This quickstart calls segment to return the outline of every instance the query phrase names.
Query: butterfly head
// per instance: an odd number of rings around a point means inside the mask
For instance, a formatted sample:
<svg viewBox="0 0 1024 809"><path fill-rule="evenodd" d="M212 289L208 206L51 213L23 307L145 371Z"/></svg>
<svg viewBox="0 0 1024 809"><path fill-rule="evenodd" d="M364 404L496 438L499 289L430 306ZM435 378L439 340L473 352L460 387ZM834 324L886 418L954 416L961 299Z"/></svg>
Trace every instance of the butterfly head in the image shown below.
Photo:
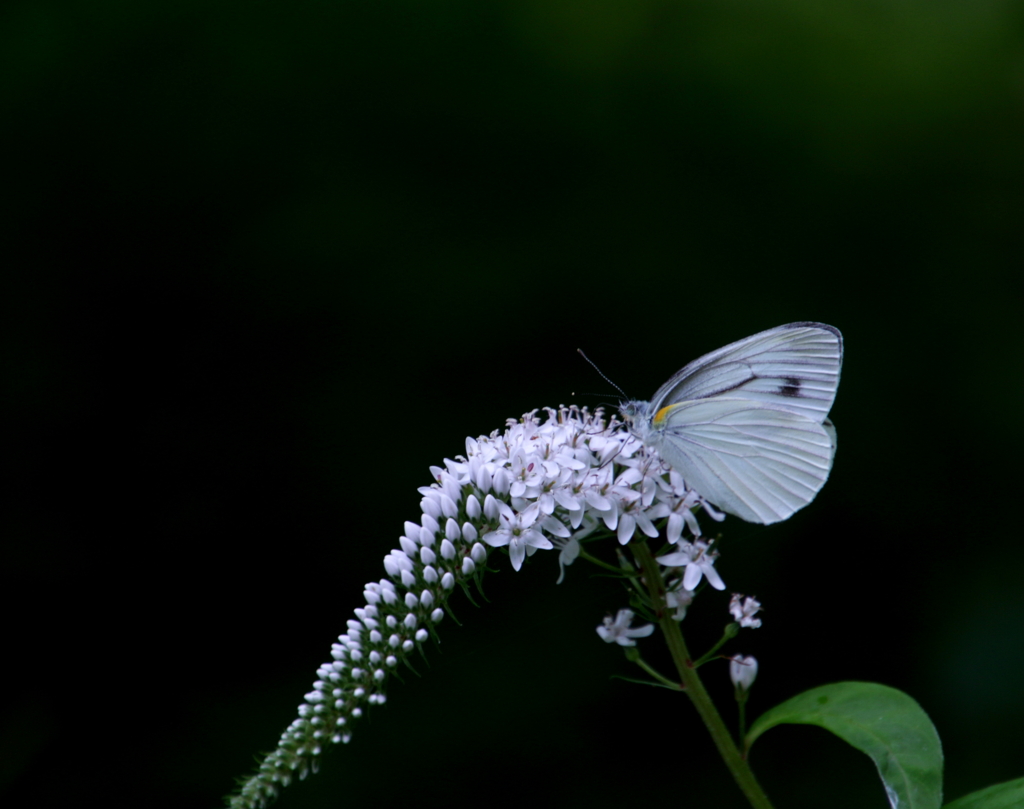
<svg viewBox="0 0 1024 809"><path fill-rule="evenodd" d="M626 423L631 433L641 440L645 440L650 431L651 426L650 403L645 401L629 400L621 403L619 407L619 412Z"/></svg>

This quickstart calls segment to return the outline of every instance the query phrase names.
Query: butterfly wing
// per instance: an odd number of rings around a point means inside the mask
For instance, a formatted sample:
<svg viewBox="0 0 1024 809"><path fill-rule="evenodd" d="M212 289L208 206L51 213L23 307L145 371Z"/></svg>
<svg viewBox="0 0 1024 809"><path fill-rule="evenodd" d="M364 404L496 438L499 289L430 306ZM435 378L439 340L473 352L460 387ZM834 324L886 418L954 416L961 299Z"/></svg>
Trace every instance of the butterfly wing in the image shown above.
<svg viewBox="0 0 1024 809"><path fill-rule="evenodd" d="M838 386L843 354L842 335L833 326L813 322L799 322L788 324L756 334L707 354L684 367L657 391L652 401L652 413L667 405L682 401L723 396L738 398L803 415L821 423L831 408Z"/></svg>
<svg viewBox="0 0 1024 809"><path fill-rule="evenodd" d="M662 410L654 420L651 442L667 462L680 473L689 485L721 509L751 522L768 524L784 520L811 501L827 480L834 453L834 428L802 413L780 409L756 399L744 398L722 396L678 403Z"/></svg>

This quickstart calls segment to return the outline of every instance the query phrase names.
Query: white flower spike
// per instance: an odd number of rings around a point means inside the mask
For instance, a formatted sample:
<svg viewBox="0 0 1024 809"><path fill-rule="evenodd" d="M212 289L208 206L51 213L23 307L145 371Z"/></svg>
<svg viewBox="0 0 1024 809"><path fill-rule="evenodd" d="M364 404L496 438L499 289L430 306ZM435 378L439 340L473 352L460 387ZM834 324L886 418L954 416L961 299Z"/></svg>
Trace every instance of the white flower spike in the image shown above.
<svg viewBox="0 0 1024 809"><path fill-rule="evenodd" d="M431 468L433 484L420 488L422 513L417 522L405 522L397 547L384 557L385 578L364 587L365 602L331 649L331 659L318 669L316 680L274 749L231 799L232 809L262 809L294 778L316 770L323 746L349 742L353 722L363 715L366 706L383 704L389 675L430 637L456 584L465 587L481 575L488 560L488 547L506 547L515 571L536 551L558 548L561 572L580 554L580 540L604 527L624 546L638 536L658 536L657 521L668 519L668 536L678 550L659 559L663 565L686 568L667 598L679 620L702 577L719 590L725 586L713 566L717 555L702 538L692 511L699 507L714 519L722 517L648 446L636 440L618 419L571 406L531 412L507 423L507 429L466 441L466 454ZM597 629L603 639L628 647L654 631L654 625L631 628L632 612L624 609ZM693 541L682 538L688 528Z"/></svg>

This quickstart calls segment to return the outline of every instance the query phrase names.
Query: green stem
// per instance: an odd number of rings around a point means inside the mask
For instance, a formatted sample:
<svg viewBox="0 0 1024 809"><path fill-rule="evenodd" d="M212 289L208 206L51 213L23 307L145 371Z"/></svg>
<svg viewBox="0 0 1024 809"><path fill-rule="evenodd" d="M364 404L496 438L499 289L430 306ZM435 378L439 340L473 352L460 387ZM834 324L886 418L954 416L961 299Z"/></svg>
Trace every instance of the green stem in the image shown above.
<svg viewBox="0 0 1024 809"><path fill-rule="evenodd" d="M659 683L674 690L683 690L680 684L672 681L662 675L656 670L644 661L641 657L637 656L632 662L639 666Z"/></svg>
<svg viewBox="0 0 1024 809"><path fill-rule="evenodd" d="M579 553L579 558L583 559L609 571L621 575L625 572L620 568L605 562L581 549Z"/></svg>
<svg viewBox="0 0 1024 809"><path fill-rule="evenodd" d="M745 692L739 700L738 698L738 716L739 738L743 739L746 734L745 708L746 696Z"/></svg>
<svg viewBox="0 0 1024 809"><path fill-rule="evenodd" d="M719 657L717 654L718 650L730 640L736 636L739 627L738 623L733 622L727 626L722 638L710 649L696 661L692 664L694 668L699 668L707 662L714 658Z"/></svg>
<svg viewBox="0 0 1024 809"><path fill-rule="evenodd" d="M747 762L740 752L708 694L691 660L678 623L671 615L665 604L665 586L659 566L644 541L629 543L641 568L661 628L685 690L705 724L726 765L733 775L740 789L755 809L772 809L772 805L758 783Z"/></svg>

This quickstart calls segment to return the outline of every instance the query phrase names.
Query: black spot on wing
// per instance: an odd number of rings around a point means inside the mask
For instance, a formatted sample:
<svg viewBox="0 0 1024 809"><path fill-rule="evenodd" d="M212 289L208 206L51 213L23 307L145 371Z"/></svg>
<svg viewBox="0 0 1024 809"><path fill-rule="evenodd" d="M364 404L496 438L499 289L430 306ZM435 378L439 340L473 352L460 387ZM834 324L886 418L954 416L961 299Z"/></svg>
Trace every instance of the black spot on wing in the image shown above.
<svg viewBox="0 0 1024 809"><path fill-rule="evenodd" d="M789 397L801 397L801 379L789 377L783 379L783 383L779 388L779 394Z"/></svg>

